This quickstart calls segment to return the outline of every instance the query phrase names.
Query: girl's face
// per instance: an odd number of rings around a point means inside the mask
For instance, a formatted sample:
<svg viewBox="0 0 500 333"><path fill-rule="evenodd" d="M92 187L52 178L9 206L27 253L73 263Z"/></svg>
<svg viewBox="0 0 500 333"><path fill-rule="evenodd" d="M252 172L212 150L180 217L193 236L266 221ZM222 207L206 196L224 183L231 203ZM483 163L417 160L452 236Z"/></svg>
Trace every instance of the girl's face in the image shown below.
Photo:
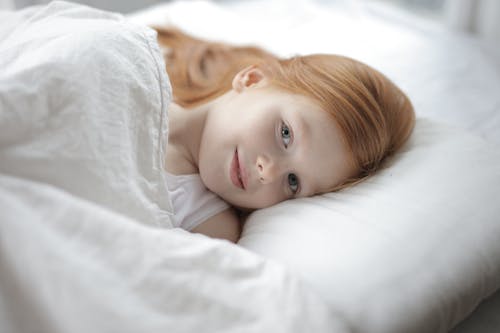
<svg viewBox="0 0 500 333"><path fill-rule="evenodd" d="M254 84L239 91L233 90L221 98L208 113L200 145L198 165L200 175L207 188L229 203L239 208L254 209L267 207L288 199L309 196L327 191L353 175L353 169L350 155L343 141L341 133L332 117L315 104L305 97Z"/></svg>

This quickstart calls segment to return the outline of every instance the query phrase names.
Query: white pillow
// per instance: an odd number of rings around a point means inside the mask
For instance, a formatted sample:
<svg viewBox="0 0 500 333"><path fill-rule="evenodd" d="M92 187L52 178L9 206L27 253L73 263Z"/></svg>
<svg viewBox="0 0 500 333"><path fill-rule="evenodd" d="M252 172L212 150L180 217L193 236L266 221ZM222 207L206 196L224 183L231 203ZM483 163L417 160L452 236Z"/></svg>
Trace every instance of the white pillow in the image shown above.
<svg viewBox="0 0 500 333"><path fill-rule="evenodd" d="M298 273L330 303L338 313L344 314L355 332L445 332L470 313L478 303L500 287L500 149L461 130L420 118L409 144L389 162L386 168L367 181L346 190L317 197L290 201L253 213L247 221L239 244L252 251L285 264Z"/></svg>

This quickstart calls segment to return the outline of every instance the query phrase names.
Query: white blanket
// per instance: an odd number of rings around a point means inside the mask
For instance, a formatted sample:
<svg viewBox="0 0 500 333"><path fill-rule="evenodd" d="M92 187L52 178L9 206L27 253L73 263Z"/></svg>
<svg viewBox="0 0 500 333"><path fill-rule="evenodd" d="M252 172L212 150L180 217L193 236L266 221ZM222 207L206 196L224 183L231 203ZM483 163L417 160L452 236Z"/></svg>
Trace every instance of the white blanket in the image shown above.
<svg viewBox="0 0 500 333"><path fill-rule="evenodd" d="M167 133L167 107L170 100L170 87L159 56L154 32L135 28L116 15L57 3L45 7L27 10L5 18L0 34L3 38L0 42L0 92L1 123L0 140L0 172L51 184L147 224L171 226L168 214L171 210L162 170Z"/></svg>
<svg viewBox="0 0 500 333"><path fill-rule="evenodd" d="M347 332L319 299L279 266L266 262L254 255L227 242L216 241L177 229L150 228L98 206L72 196L49 185L0 175L0 209L1 213L0 236L0 332L45 332L49 333L82 332L304 332L310 329L315 332Z"/></svg>
<svg viewBox="0 0 500 333"><path fill-rule="evenodd" d="M167 136L166 113L171 92L152 30L131 25L118 16L60 2L55 2L50 5L17 13L3 13L0 28L0 195L0 332L346 332L342 322L323 301L280 265L265 260L232 244L170 228L169 215L170 207L161 170Z"/></svg>

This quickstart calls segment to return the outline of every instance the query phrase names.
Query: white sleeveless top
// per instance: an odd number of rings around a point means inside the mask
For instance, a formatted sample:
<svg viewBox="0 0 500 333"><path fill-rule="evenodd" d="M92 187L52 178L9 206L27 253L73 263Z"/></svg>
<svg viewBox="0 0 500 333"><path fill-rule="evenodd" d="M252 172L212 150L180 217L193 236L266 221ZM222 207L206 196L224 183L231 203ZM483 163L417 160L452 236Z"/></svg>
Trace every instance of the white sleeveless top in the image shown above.
<svg viewBox="0 0 500 333"><path fill-rule="evenodd" d="M217 214L230 207L228 204L206 188L198 174L178 175L174 175L165 171L167 180L167 186L172 204L174 213L171 219L174 227L179 227L186 230L191 230L209 218Z"/></svg>

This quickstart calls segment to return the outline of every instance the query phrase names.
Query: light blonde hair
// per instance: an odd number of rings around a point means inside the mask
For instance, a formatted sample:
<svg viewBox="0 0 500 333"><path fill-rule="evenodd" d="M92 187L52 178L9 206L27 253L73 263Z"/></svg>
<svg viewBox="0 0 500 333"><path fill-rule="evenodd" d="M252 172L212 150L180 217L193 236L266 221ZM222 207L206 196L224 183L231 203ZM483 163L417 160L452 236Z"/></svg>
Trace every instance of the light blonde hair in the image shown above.
<svg viewBox="0 0 500 333"><path fill-rule="evenodd" d="M156 27L159 44L167 50L165 57L166 67L172 84L175 103L189 108L209 101L230 90L233 77L241 70L250 65L256 65L270 75L272 85L287 91L308 97L317 103L333 117L343 134L357 174L331 190L336 190L358 182L368 177L381 167L384 160L398 150L408 139L414 127L415 117L413 107L409 99L396 85L380 72L365 64L345 56L319 54L281 59L268 52L256 47L231 46L226 44L206 41L190 36L176 29Z"/></svg>

